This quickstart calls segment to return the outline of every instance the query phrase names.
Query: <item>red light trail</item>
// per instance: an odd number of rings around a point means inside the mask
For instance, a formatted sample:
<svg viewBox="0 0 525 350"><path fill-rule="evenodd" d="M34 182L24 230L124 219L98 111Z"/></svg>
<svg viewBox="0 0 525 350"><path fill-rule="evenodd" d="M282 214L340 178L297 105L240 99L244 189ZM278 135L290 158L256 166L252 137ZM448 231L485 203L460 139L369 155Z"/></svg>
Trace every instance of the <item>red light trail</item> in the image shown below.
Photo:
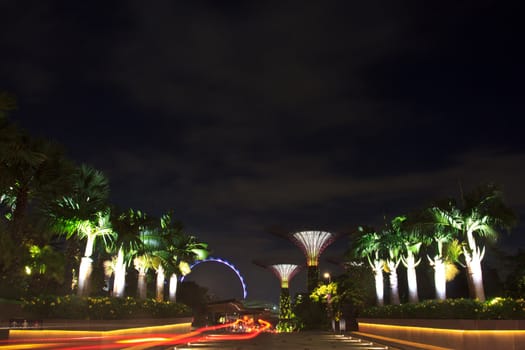
<svg viewBox="0 0 525 350"><path fill-rule="evenodd" d="M182 334L158 333L148 334L147 336L141 335L132 336L112 335L102 336L35 338L0 341L0 349L22 349L49 348L65 350L119 349L137 350L146 349L157 346L166 346L191 343L199 343L211 341L240 340L245 340L254 338L262 332L269 330L272 326L269 322L262 320L258 320L259 326L250 328L246 328L246 332L238 334L205 334L218 330L228 328L232 328L245 322L240 319L234 322L206 327L202 327L190 332Z"/></svg>

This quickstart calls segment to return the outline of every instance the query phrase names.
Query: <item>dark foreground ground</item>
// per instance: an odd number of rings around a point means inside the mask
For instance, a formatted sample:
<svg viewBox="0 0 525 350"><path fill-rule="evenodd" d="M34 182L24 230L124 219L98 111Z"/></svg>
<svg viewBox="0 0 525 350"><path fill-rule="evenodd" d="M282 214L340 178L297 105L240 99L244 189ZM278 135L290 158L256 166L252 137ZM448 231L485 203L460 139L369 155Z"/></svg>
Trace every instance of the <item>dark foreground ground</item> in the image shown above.
<svg viewBox="0 0 525 350"><path fill-rule="evenodd" d="M194 344L190 344L176 347L177 350L188 349L199 349L212 350L217 349L254 350L265 349L307 350L368 349L391 349L395 350L396 348L390 347L365 340L356 338L348 334L342 335L326 332L298 332L294 333L277 334L273 333L263 333L253 339L247 340L225 341L213 341L213 337L209 342ZM171 347L168 349L175 349Z"/></svg>

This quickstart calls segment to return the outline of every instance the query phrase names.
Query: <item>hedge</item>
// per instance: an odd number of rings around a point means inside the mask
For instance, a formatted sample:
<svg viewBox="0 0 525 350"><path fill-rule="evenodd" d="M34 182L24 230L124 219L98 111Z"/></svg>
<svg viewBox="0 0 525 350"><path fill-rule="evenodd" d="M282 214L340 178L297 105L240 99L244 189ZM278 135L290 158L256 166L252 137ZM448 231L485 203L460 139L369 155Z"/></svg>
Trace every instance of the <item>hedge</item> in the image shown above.
<svg viewBox="0 0 525 350"><path fill-rule="evenodd" d="M190 308L184 304L165 301L159 302L154 299L148 299L140 300L129 297L123 298L97 297L80 297L72 295L64 296L41 296L22 300L22 309L29 311L36 317L46 318L99 320L108 319L151 318L186 317L191 316L192 312Z"/></svg>
<svg viewBox="0 0 525 350"><path fill-rule="evenodd" d="M447 299L442 301L438 300L428 300L418 303L410 304L390 305L371 307L365 309L360 313L359 317L374 318L412 318L435 319L525 319L525 299L501 298L499 297L483 302L473 299Z"/></svg>

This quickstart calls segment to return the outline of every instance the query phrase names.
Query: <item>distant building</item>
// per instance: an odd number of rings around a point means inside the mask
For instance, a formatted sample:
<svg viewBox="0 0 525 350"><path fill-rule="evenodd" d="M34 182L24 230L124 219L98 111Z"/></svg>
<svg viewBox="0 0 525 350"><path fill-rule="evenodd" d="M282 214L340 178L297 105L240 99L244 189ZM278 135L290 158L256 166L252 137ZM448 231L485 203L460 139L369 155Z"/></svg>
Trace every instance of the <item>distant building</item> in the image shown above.
<svg viewBox="0 0 525 350"><path fill-rule="evenodd" d="M275 326L278 320L277 308L273 304L265 303L256 304L252 303L246 304L236 299L230 299L226 300L208 303L206 306L206 311L200 315L195 315L194 326L199 327L210 325L222 324L235 321L240 318L248 317L252 319L256 322L259 319L263 319L271 323Z"/></svg>

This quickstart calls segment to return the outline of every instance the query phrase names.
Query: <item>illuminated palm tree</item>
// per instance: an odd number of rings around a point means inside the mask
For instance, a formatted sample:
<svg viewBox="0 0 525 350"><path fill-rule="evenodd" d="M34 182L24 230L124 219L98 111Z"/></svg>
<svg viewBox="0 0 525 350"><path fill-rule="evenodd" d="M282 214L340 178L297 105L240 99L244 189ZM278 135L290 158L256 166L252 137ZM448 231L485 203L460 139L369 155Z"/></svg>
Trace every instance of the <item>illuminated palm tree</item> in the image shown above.
<svg viewBox="0 0 525 350"><path fill-rule="evenodd" d="M166 276L164 265L165 267L167 263L166 260L169 259L167 252L160 249L155 251L154 255L152 255L151 262L151 267L155 273L155 299L158 301L164 301L164 287Z"/></svg>
<svg viewBox="0 0 525 350"><path fill-rule="evenodd" d="M446 283L454 278L459 272L454 264L459 261L459 257L462 252L461 245L457 239L458 233L456 229L449 226L446 226L436 223L435 213L436 207L432 206L416 214L411 217L411 229L421 233L423 242L428 245L430 250L433 251L432 256L427 254L427 258L434 271L434 277L435 297L439 300L446 300Z"/></svg>
<svg viewBox="0 0 525 350"><path fill-rule="evenodd" d="M508 229L517 221L513 211L504 204L501 190L496 185L487 185L479 187L464 197L462 207L458 207L452 200L449 205L445 207L434 207L431 209L435 217L436 225L451 228L457 230L463 240L463 254L467 270L469 290L471 297L484 301L485 297L483 282L481 263L485 253L485 248L482 242L485 239L496 239L498 235L497 228L500 227Z"/></svg>
<svg viewBox="0 0 525 350"><path fill-rule="evenodd" d="M359 226L357 232L354 233L352 237L352 248L351 255L360 258L364 258L369 264L374 275L377 306L384 306L384 286L383 275L384 261L380 255L380 236L375 229L365 226Z"/></svg>
<svg viewBox="0 0 525 350"><path fill-rule="evenodd" d="M171 223L171 214L163 214L157 224L152 224L140 233L141 244L134 260L134 265L138 272L138 293L140 298L146 298L146 274L149 269L154 269L156 276L156 301L164 301L164 287L166 276L166 271L171 271L175 269L169 248L171 238L169 237L173 234L173 230L169 227Z"/></svg>
<svg viewBox="0 0 525 350"><path fill-rule="evenodd" d="M392 222L392 228L398 232L401 236L403 244L400 257L403 264L407 270L408 297L410 303L416 303L419 301L416 268L422 260L418 257L420 249L426 238L419 231L414 228L406 227L405 223L407 219L406 216L397 216Z"/></svg>
<svg viewBox="0 0 525 350"><path fill-rule="evenodd" d="M177 267L169 272L171 272L169 283L169 299L171 302L175 302L178 283L178 275L186 275L190 273L190 264L197 260L202 260L206 259L209 253L206 243L198 242L195 236L179 233L173 237L168 248L173 262L172 266Z"/></svg>
<svg viewBox="0 0 525 350"><path fill-rule="evenodd" d="M139 299L146 299L147 295L147 272L155 267L155 252L160 250L162 243L158 230L154 228L144 230L140 232L140 239L141 243L138 251L133 260L134 268L138 271L137 292Z"/></svg>
<svg viewBox="0 0 525 350"><path fill-rule="evenodd" d="M79 296L85 296L89 295L90 289L89 283L92 270L92 257L97 239L102 238L106 245L108 240L113 234L110 218L110 211L107 206L107 202L109 193L109 185L107 180L101 172L84 165L77 169L74 176L71 193L57 201L53 210L57 224L57 230L64 232L67 238L74 236L81 240L86 240L84 255L81 259L78 275L78 288L77 292Z"/></svg>
<svg viewBox="0 0 525 350"><path fill-rule="evenodd" d="M400 304L397 269L401 261L401 253L404 243L402 234L399 227L400 219L396 218L382 231L379 239L380 243L380 251L382 252L385 263L385 267L389 276L390 303L395 305Z"/></svg>
<svg viewBox="0 0 525 350"><path fill-rule="evenodd" d="M178 283L178 274L185 275L190 272L190 265L193 261L205 259L208 255L208 251L207 244L203 243L197 241L196 237L184 233L182 224L178 221L172 219L172 212L161 216L159 236L161 244L152 253L153 257L151 261L157 275L156 286L156 299L160 301L164 300L164 284L166 276L169 276L169 286L168 293L170 301L175 302Z"/></svg>
<svg viewBox="0 0 525 350"><path fill-rule="evenodd" d="M133 260L133 265L137 272L138 273L137 278L137 297L140 299L147 299L147 274L149 270L153 268L154 264L153 260L153 256L146 254L142 254L137 256Z"/></svg>
<svg viewBox="0 0 525 350"><path fill-rule="evenodd" d="M140 236L141 232L147 229L149 219L145 213L138 210L129 209L127 212L121 213L117 217L113 219L113 229L116 235L112 246L117 253L115 258L113 292L113 296L118 297L123 297L126 283L126 273L127 267L141 248L142 242Z"/></svg>

